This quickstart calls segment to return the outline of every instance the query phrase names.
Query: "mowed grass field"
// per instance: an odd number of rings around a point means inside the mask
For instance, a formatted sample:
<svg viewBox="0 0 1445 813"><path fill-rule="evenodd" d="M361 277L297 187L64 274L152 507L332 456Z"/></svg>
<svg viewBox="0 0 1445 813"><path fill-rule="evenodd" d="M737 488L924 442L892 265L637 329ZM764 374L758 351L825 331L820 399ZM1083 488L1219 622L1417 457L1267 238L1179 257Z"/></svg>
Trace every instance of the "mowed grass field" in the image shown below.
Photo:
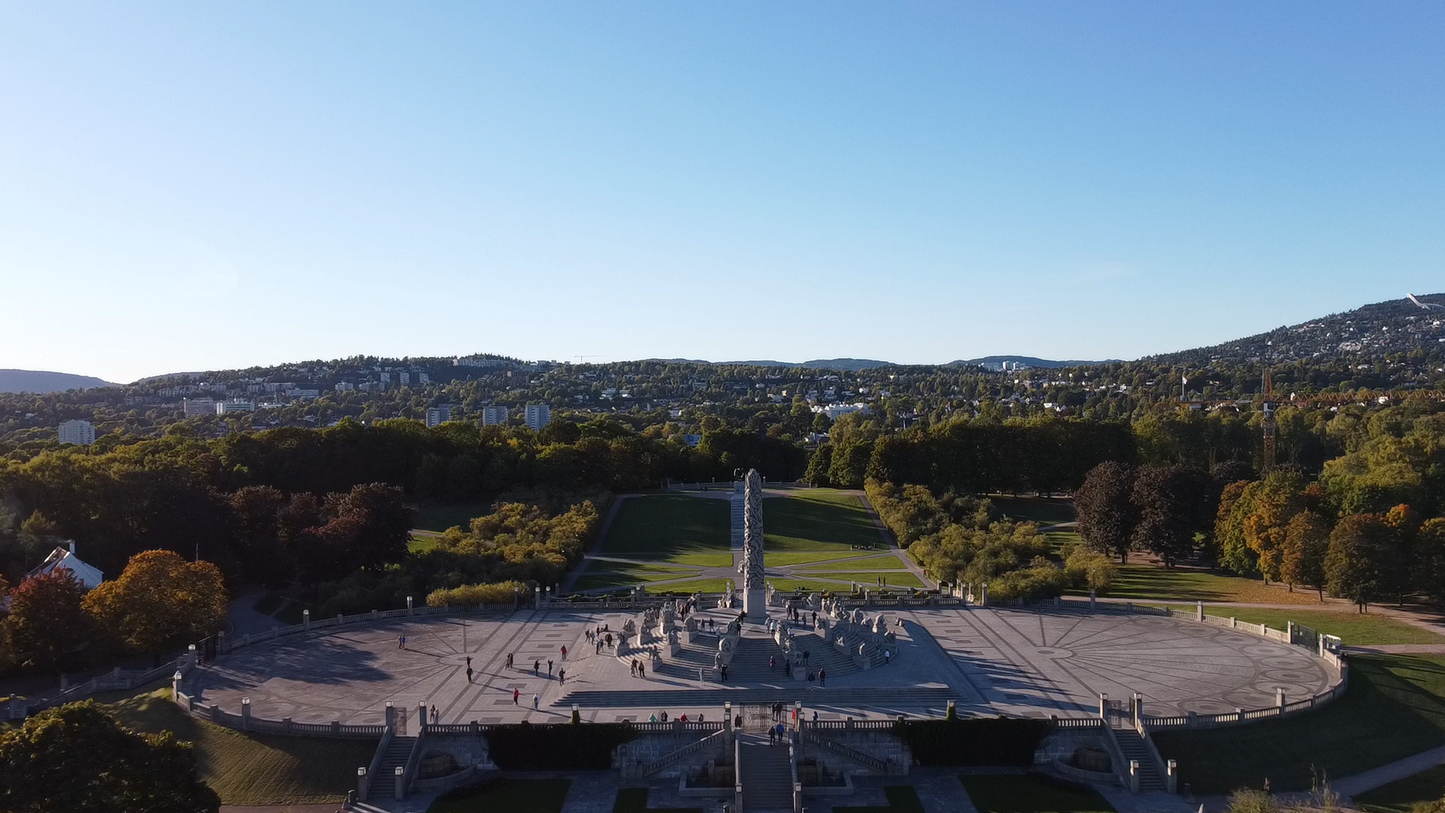
<svg viewBox="0 0 1445 813"><path fill-rule="evenodd" d="M1370 813L1410 813L1416 806L1445 797L1445 766L1439 766L1354 796L1353 800L1361 809Z"/></svg>
<svg viewBox="0 0 1445 813"><path fill-rule="evenodd" d="M414 524L415 528L436 533L442 532L451 527L460 527L463 531L468 530L472 519L489 514L492 510L492 502L488 500L462 500L458 501L426 501L420 505Z"/></svg>
<svg viewBox="0 0 1445 813"><path fill-rule="evenodd" d="M690 496L683 494L661 494L631 497L623 500L607 534L598 547L599 554L625 558L697 566L728 566L732 560L730 550L730 506L727 500Z"/></svg>
<svg viewBox="0 0 1445 813"><path fill-rule="evenodd" d="M100 698L104 708L132 730L150 733L172 730L177 739L192 743L201 778L220 795L223 804L247 805L339 803L356 784L356 768L370 764L377 744L374 740L331 739L247 735L190 717L171 701L168 686L123 696L107 695Z"/></svg>
<svg viewBox="0 0 1445 813"><path fill-rule="evenodd" d="M815 562L860 555L858 546L882 549L887 545L884 537L872 520L859 497L830 490L802 490L787 497L768 497L763 503L764 544L765 558L769 566Z"/></svg>
<svg viewBox="0 0 1445 813"><path fill-rule="evenodd" d="M959 778L975 808L981 813L1114 813L1114 809L1098 792L1086 787L1079 787L1031 776L1005 775L963 775Z"/></svg>
<svg viewBox="0 0 1445 813"><path fill-rule="evenodd" d="M1262 787L1266 779L1275 791L1310 790L1315 771L1329 777L1349 776L1445 744L1445 656L1368 655L1350 657L1351 682L1345 696L1313 712L1257 724L1196 731L1156 732L1152 735L1165 759L1178 759L1181 781L1190 783L1195 793L1224 794L1240 787Z"/></svg>
<svg viewBox="0 0 1445 813"><path fill-rule="evenodd" d="M1004 495L989 495L988 499L1008 518L1015 521L1033 521L1043 526L1077 520L1077 512L1071 499L1065 498L1027 497L1016 497Z"/></svg>
<svg viewBox="0 0 1445 813"><path fill-rule="evenodd" d="M1141 600L1155 600L1293 604L1321 606L1316 594L1312 591L1297 589L1292 593L1281 586L1265 585L1262 581L1196 569L1172 568L1140 563L1121 566L1112 584L1100 594L1108 597Z"/></svg>
<svg viewBox="0 0 1445 813"><path fill-rule="evenodd" d="M1361 646L1396 644L1445 644L1445 637L1426 629L1415 627L1398 620L1378 614L1360 614L1350 610L1272 609L1237 607L1206 607L1207 614L1222 617L1233 617L1242 622L1261 623L1275 629L1286 629L1289 621L1308 626L1319 632L1338 635L1346 646Z"/></svg>
<svg viewBox="0 0 1445 813"><path fill-rule="evenodd" d="M504 777L477 789L465 790L460 789L435 800L427 809L427 813L560 813L570 787L570 780L561 778L527 779Z"/></svg>

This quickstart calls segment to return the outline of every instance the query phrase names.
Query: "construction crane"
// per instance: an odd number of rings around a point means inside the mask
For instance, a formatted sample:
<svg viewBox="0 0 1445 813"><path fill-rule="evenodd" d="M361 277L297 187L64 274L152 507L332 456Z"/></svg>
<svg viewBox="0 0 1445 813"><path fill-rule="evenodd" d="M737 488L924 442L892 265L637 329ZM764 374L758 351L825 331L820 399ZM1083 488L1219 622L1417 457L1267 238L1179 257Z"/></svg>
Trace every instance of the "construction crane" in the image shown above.
<svg viewBox="0 0 1445 813"><path fill-rule="evenodd" d="M1263 382L1264 398L1262 406L1263 412L1262 426L1263 430L1263 471L1267 472L1273 469L1276 463L1277 433L1277 425L1275 417L1275 405L1273 401L1272 376L1270 370L1266 368L1263 374Z"/></svg>

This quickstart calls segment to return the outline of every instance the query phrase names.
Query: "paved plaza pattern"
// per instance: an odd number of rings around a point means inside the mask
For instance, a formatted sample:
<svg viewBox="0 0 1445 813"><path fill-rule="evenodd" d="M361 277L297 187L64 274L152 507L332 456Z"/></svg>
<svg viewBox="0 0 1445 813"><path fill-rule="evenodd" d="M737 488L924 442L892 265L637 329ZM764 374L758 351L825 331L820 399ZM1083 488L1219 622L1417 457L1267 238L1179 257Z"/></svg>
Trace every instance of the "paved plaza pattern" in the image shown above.
<svg viewBox="0 0 1445 813"><path fill-rule="evenodd" d="M525 610L503 616L431 618L354 625L243 648L198 672L195 685L202 702L239 712L243 696L250 698L253 716L302 722L381 723L388 700L414 717L418 703L436 707L440 722L542 722L568 719L574 702L587 721L645 720L657 713L716 719L724 702L745 705L800 701L821 719L940 715L951 698L963 714L1078 717L1096 714L1100 692L1121 701L1140 691L1148 714L1211 713L1272 706L1281 687L1290 701L1325 691L1336 678L1306 650L1234 630L1168 618L1032 608L939 608L882 611L899 638L891 664L867 670L840 668L830 672L826 685L792 680L767 667L767 656L778 651L759 625L748 625L727 684L704 676L685 658L664 658L641 678L632 676L629 661L586 642L583 631L606 625L616 634L632 613ZM698 613L723 625L734 613L714 609ZM466 680L467 656L472 657L473 681Z"/></svg>

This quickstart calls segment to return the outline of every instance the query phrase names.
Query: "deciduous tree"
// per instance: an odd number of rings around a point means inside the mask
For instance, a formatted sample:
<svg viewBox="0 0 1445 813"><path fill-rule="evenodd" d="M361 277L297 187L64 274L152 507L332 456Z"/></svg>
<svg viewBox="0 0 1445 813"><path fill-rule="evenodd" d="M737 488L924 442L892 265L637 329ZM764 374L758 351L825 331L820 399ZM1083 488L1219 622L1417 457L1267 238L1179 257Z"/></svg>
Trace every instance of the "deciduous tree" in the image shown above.
<svg viewBox="0 0 1445 813"><path fill-rule="evenodd" d="M199 779L190 745L176 741L172 733L138 734L123 727L90 701L47 710L26 720L22 726L0 735L0 809L14 813L51 813L55 811L126 811L130 813L215 813L221 804L218 796Z"/></svg>
<svg viewBox="0 0 1445 813"><path fill-rule="evenodd" d="M1132 466L1114 461L1105 461L1089 471L1075 497L1080 533L1086 544L1095 550L1120 557L1121 563L1127 562L1127 555L1133 543L1135 526L1137 521L1132 497L1134 470Z"/></svg>
<svg viewBox="0 0 1445 813"><path fill-rule="evenodd" d="M88 617L82 608L84 588L69 570L57 569L50 573L26 579L10 592L10 607L7 622L17 659L30 662L43 670L67 666L71 655L91 643L92 628Z"/></svg>
<svg viewBox="0 0 1445 813"><path fill-rule="evenodd" d="M220 570L208 562L188 562L172 551L145 551L134 556L119 578L102 583L85 596L84 607L99 621L119 635L126 644L141 652L158 654L171 647L193 642L216 631L224 620L227 609L227 598Z"/></svg>
<svg viewBox="0 0 1445 813"><path fill-rule="evenodd" d="M1326 583L1325 562L1329 547L1330 525L1324 517L1312 510L1305 510L1293 516L1286 529L1281 568L1281 577L1289 585L1291 592L1295 584L1302 584L1318 589L1321 601Z"/></svg>
<svg viewBox="0 0 1445 813"><path fill-rule="evenodd" d="M1396 546L1393 538L1395 531L1378 514L1356 514L1342 518L1331 534L1326 563L1327 586L1331 594L1351 600L1361 611L1387 593L1390 587L1388 574L1395 569Z"/></svg>

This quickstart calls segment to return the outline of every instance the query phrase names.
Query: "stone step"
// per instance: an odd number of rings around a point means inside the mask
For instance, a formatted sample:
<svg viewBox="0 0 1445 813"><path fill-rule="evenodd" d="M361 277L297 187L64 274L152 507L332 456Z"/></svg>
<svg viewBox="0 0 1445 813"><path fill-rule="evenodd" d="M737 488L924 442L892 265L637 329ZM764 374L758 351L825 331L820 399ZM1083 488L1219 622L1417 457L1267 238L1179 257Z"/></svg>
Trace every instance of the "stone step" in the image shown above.
<svg viewBox="0 0 1445 813"><path fill-rule="evenodd" d="M752 811L782 809L791 809L793 801L792 792L792 770L787 742L771 744L764 735L741 735L739 754L741 763L739 767L739 780L743 787L744 810Z"/></svg>
<svg viewBox="0 0 1445 813"><path fill-rule="evenodd" d="M369 795L373 799L390 799L394 797L395 789L395 768L406 764L417 738L413 736L394 736L383 755L377 774L373 777Z"/></svg>
<svg viewBox="0 0 1445 813"><path fill-rule="evenodd" d="M714 688L640 690L585 690L569 692L553 702L553 706L570 707L574 702L584 708L661 708L666 709L721 708L725 702L741 705L769 705L780 702L790 706L800 700L806 709L816 705L868 708L891 717L896 711L913 715L932 714L941 715L950 699L962 702L955 691L944 687L892 689L885 692L863 688L821 688L814 684L793 684L789 681L780 686L718 686Z"/></svg>

